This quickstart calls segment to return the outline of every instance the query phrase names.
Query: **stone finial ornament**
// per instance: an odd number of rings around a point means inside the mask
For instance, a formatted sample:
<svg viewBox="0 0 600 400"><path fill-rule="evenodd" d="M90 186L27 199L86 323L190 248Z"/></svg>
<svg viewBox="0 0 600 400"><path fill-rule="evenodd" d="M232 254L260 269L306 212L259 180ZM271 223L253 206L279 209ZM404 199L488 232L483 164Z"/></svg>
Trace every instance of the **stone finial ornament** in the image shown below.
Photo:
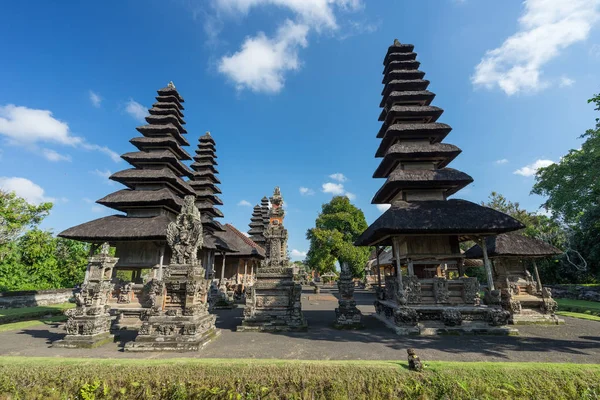
<svg viewBox="0 0 600 400"><path fill-rule="evenodd" d="M177 89L176 88L174 84L173 81L171 81L168 83L168 87L173 89Z"/></svg>
<svg viewBox="0 0 600 400"><path fill-rule="evenodd" d="M101 247L100 255L109 255L109 252L110 246L108 242L104 242Z"/></svg>
<svg viewBox="0 0 600 400"><path fill-rule="evenodd" d="M394 41L393 45L396 46L400 46L401 44L399 40L398 39L394 39Z"/></svg>
<svg viewBox="0 0 600 400"><path fill-rule="evenodd" d="M184 197L184 204L175 222L171 222L167 228L167 241L173 252L173 262L180 264L197 264L197 249L203 245L203 230L201 222L201 215L195 204L195 196L190 195Z"/></svg>

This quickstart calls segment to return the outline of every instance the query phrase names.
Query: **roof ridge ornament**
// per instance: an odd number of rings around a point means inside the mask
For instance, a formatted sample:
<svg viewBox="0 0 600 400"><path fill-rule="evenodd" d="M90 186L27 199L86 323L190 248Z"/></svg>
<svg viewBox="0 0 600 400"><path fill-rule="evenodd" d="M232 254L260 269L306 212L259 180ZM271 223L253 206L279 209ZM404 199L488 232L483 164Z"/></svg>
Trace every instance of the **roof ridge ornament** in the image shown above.
<svg viewBox="0 0 600 400"><path fill-rule="evenodd" d="M169 88L176 89L175 85L174 85L173 81L170 81L167 86Z"/></svg>
<svg viewBox="0 0 600 400"><path fill-rule="evenodd" d="M394 39L393 45L396 46L401 46L401 44L399 40L398 39Z"/></svg>

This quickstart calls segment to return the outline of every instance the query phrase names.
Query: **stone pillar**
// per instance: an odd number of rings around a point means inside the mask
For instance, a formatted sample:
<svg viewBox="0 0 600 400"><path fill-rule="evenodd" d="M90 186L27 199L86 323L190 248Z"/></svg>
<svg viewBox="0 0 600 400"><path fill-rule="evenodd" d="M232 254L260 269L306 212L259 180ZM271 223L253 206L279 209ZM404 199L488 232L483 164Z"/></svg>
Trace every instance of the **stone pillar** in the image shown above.
<svg viewBox="0 0 600 400"><path fill-rule="evenodd" d="M537 283L537 289L540 293L542 290L542 285L537 266L535 259L532 259L533 264L534 268L534 271Z"/></svg>
<svg viewBox="0 0 600 400"><path fill-rule="evenodd" d="M221 253L222 257L222 263L221 274L220 285L222 286L224 285L225 273L226 256L224 252Z"/></svg>
<svg viewBox="0 0 600 400"><path fill-rule="evenodd" d="M485 238L485 237L479 239L479 244L482 250L484 262L484 266L486 271L487 278L488 288L491 291L495 290L495 286L494 285L492 269L489 258L488 259L487 246Z"/></svg>
<svg viewBox="0 0 600 400"><path fill-rule="evenodd" d="M380 260L380 254L382 250L381 249L379 246L377 246L376 251L376 259L377 267L378 287L380 291L381 289L381 279Z"/></svg>
<svg viewBox="0 0 600 400"><path fill-rule="evenodd" d="M396 294L397 298L398 304L405 305L407 300L406 299L402 278L402 272L400 262L400 238L397 236L392 237L393 245L394 256L396 260L397 285L398 285Z"/></svg>
<svg viewBox="0 0 600 400"><path fill-rule="evenodd" d="M246 258L244 261L244 275L243 282L244 286L246 286L248 281L247 276L247 265L248 263Z"/></svg>
<svg viewBox="0 0 600 400"><path fill-rule="evenodd" d="M408 275L410 276L414 276L414 267L412 259L408 259Z"/></svg>
<svg viewBox="0 0 600 400"><path fill-rule="evenodd" d="M341 268L340 277L338 281L339 295L339 307L335 309L336 317L335 327L342 329L356 329L364 327L361 322L362 315L356 306L356 302L353 297L354 291L354 284L350 270L347 262L341 262Z"/></svg>
<svg viewBox="0 0 600 400"><path fill-rule="evenodd" d="M110 307L108 304L114 285L110 283L112 271L119 258L109 256L109 246L106 242L102 247L102 251L99 255L89 257L85 280L79 292L75 292L76 308L67 310L65 313L69 318L65 326L67 333L66 338L53 343L52 347L75 348L92 348L113 341L113 337L110 333L111 318L109 312Z"/></svg>

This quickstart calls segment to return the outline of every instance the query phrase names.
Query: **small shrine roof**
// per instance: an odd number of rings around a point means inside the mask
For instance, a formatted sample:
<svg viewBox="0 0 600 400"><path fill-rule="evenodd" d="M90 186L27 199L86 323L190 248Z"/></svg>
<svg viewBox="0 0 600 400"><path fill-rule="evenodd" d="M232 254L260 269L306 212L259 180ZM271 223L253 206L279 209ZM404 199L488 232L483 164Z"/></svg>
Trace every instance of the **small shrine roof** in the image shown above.
<svg viewBox="0 0 600 400"><path fill-rule="evenodd" d="M486 237L486 244L487 250L489 258L504 257L541 258L554 256L564 253L552 245L537 239L531 238L515 233L510 234L501 234L496 236ZM475 245L465 252L465 257L470 258L483 258L483 253L480 245Z"/></svg>
<svg viewBox="0 0 600 400"><path fill-rule="evenodd" d="M251 239L241 232L231 224L225 224L225 231L218 234L217 235L226 241L237 252L231 256L238 257L242 257L246 256L251 257L253 256L261 259L265 258L265 250Z"/></svg>

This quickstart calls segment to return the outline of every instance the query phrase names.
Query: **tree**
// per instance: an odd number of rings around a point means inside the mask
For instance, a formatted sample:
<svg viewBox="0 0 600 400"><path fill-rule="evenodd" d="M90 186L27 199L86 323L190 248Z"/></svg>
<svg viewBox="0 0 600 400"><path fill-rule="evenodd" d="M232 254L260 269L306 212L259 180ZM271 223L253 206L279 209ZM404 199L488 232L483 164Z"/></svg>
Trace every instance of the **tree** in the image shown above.
<svg viewBox="0 0 600 400"><path fill-rule="evenodd" d="M349 199L345 196L335 196L329 203L323 204L321 212L315 221L315 228L307 230L307 238L310 242L310 247L307 256L306 262L311 268L323 273L335 271L335 263L347 262L354 276L361 278L364 274L364 268L368 260L370 251L368 247L357 247L352 244L368 226L363 212L355 206L351 204Z"/></svg>
<svg viewBox="0 0 600 400"><path fill-rule="evenodd" d="M543 205L555 214L563 217L566 222L575 223L586 213L600 206L600 118L596 118L595 128L587 130L580 138L586 138L580 149L571 149L558 163L539 169L535 177L536 181L531 193L549 197ZM600 93L588 101L588 103L594 102L596 106L595 110L600 111Z"/></svg>

